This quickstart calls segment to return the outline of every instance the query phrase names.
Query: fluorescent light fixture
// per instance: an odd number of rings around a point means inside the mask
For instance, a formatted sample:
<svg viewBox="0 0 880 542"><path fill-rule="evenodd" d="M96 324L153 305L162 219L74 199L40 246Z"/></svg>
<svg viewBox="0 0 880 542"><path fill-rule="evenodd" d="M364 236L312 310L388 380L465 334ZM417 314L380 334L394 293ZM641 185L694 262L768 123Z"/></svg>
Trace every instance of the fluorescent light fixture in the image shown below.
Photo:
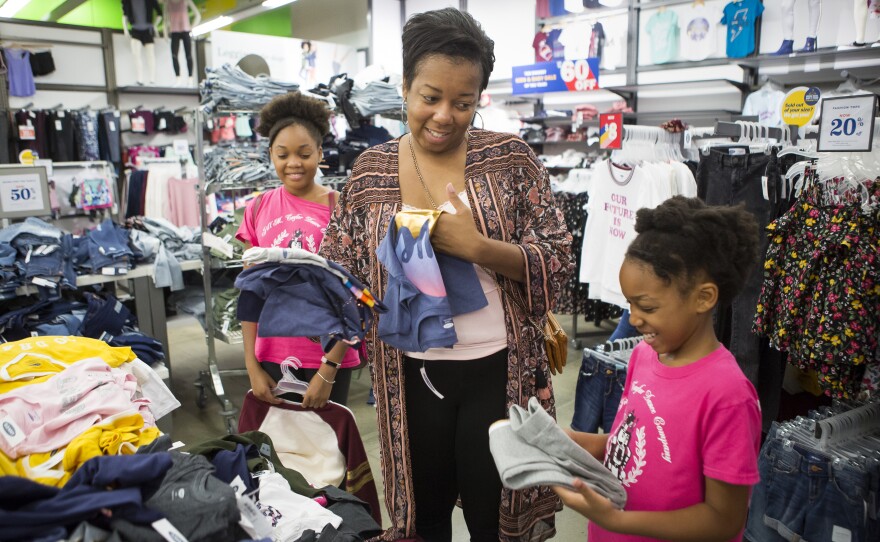
<svg viewBox="0 0 880 542"><path fill-rule="evenodd" d="M271 9L279 7L295 2L297 0L266 0L262 2L262 7L266 8Z"/></svg>
<svg viewBox="0 0 880 542"><path fill-rule="evenodd" d="M230 16L224 15L204 23L200 24L192 29L191 31L194 36L202 35L226 26L234 22L234 18Z"/></svg>
<svg viewBox="0 0 880 542"><path fill-rule="evenodd" d="M32 0L7 0L0 8L0 17L9 18L13 17L24 7Z"/></svg>

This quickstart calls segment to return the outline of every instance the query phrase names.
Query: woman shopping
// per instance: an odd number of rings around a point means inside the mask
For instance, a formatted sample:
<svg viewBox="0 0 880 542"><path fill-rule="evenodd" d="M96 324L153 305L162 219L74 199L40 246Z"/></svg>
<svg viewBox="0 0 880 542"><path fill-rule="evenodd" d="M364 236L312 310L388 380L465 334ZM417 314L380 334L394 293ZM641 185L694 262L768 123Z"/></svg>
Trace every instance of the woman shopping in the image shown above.
<svg viewBox="0 0 880 542"><path fill-rule="evenodd" d="M324 231L337 198L337 193L314 182L323 154L321 144L324 134L328 133L330 112L322 101L295 93L289 93L275 98L261 109L259 133L268 138L271 159L282 185L249 201L237 238L249 246L295 248L316 252L321 245ZM285 359L296 358L302 367L294 371L296 377L310 383L302 400L303 406L318 408L324 406L328 399L343 405L347 402L352 369L359 364L358 350L338 347L325 354L320 344L305 337L257 337L257 319L260 310L253 311L248 296L241 296L238 312L242 325L246 366L254 396L269 403L278 403L271 390L282 376L280 365Z"/></svg>
<svg viewBox="0 0 880 542"><path fill-rule="evenodd" d="M376 402L386 504L392 523L383 540L417 536L428 541L452 540L451 514L459 496L471 541L545 540L555 535L554 516L560 502L548 487L517 491L503 489L488 447L488 425L505 416L511 404L526 405L529 398L541 394L544 408L556 415L543 336L539 328L557 293L572 271L569 236L561 213L554 206L547 173L528 146L516 136L472 128L479 97L487 85L494 63L493 43L470 15L449 8L415 15L405 24L402 38L404 114L410 133L364 152L356 162L325 235L321 255L346 267L387 301L393 280L386 260L380 261L385 235L406 216L431 216L430 253L465 263L453 280L443 281L450 292L456 282L470 280L485 298L480 309L456 315L436 332L440 336L454 328L455 343L445 347L395 348L382 335L383 321L374 326L368 344ZM423 344L421 335L410 342Z"/></svg>

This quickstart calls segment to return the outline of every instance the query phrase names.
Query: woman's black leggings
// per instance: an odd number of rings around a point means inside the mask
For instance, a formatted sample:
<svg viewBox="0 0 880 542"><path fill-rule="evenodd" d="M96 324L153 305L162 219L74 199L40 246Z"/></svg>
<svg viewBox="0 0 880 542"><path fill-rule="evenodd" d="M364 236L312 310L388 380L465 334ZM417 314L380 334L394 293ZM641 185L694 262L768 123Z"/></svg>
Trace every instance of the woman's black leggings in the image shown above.
<svg viewBox="0 0 880 542"><path fill-rule="evenodd" d="M505 349L484 358L463 361L404 359L406 406L416 512L416 532L427 542L450 542L452 538L452 512L459 495L472 542L499 541L499 510L502 486L498 472L489 449L488 428L493 422L506 417L508 353ZM428 387L421 374L423 365L431 383L445 398L440 400Z"/></svg>
<svg viewBox="0 0 880 542"><path fill-rule="evenodd" d="M173 68L176 76L180 76L180 67L178 57L179 47L182 40L187 66L189 76L193 76L193 61L190 32L171 32L171 49Z"/></svg>

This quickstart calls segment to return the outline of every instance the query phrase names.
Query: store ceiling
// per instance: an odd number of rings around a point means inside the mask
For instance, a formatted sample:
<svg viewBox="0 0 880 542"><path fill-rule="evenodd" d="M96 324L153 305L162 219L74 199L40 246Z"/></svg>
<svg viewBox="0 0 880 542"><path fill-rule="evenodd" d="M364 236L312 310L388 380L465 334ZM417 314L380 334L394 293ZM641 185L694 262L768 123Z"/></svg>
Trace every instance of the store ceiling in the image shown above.
<svg viewBox="0 0 880 542"><path fill-rule="evenodd" d="M247 12L254 15L243 21L239 21L226 29L319 40L334 36L360 33L366 28L367 0L299 0L271 11L259 8L263 0L193 0L200 10L203 23L224 14ZM109 28L118 30L122 29L122 15L121 0L32 0L15 14L14 18L94 27ZM289 16L279 17L282 13Z"/></svg>

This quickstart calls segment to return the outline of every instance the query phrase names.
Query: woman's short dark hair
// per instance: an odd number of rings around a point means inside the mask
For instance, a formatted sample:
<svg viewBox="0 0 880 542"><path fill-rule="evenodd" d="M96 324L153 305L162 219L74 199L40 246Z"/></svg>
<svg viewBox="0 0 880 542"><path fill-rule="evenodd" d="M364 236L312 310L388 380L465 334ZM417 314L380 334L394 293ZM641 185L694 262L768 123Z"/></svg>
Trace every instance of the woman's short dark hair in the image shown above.
<svg viewBox="0 0 880 542"><path fill-rule="evenodd" d="M430 56L439 55L468 60L481 67L482 77L480 91L485 90L494 67L495 58L494 51L494 41L488 37L476 20L469 14L450 7L413 15L405 24L402 36L403 62L403 76L406 86L411 85L421 62Z"/></svg>
<svg viewBox="0 0 880 542"><path fill-rule="evenodd" d="M297 125L303 126L314 139L317 146L321 146L324 135L330 131L329 125L330 111L324 102L315 98L305 96L298 92L294 92L281 95L275 97L260 110L260 123L258 129L259 134L264 137L268 137L270 146L279 132L288 126Z"/></svg>

